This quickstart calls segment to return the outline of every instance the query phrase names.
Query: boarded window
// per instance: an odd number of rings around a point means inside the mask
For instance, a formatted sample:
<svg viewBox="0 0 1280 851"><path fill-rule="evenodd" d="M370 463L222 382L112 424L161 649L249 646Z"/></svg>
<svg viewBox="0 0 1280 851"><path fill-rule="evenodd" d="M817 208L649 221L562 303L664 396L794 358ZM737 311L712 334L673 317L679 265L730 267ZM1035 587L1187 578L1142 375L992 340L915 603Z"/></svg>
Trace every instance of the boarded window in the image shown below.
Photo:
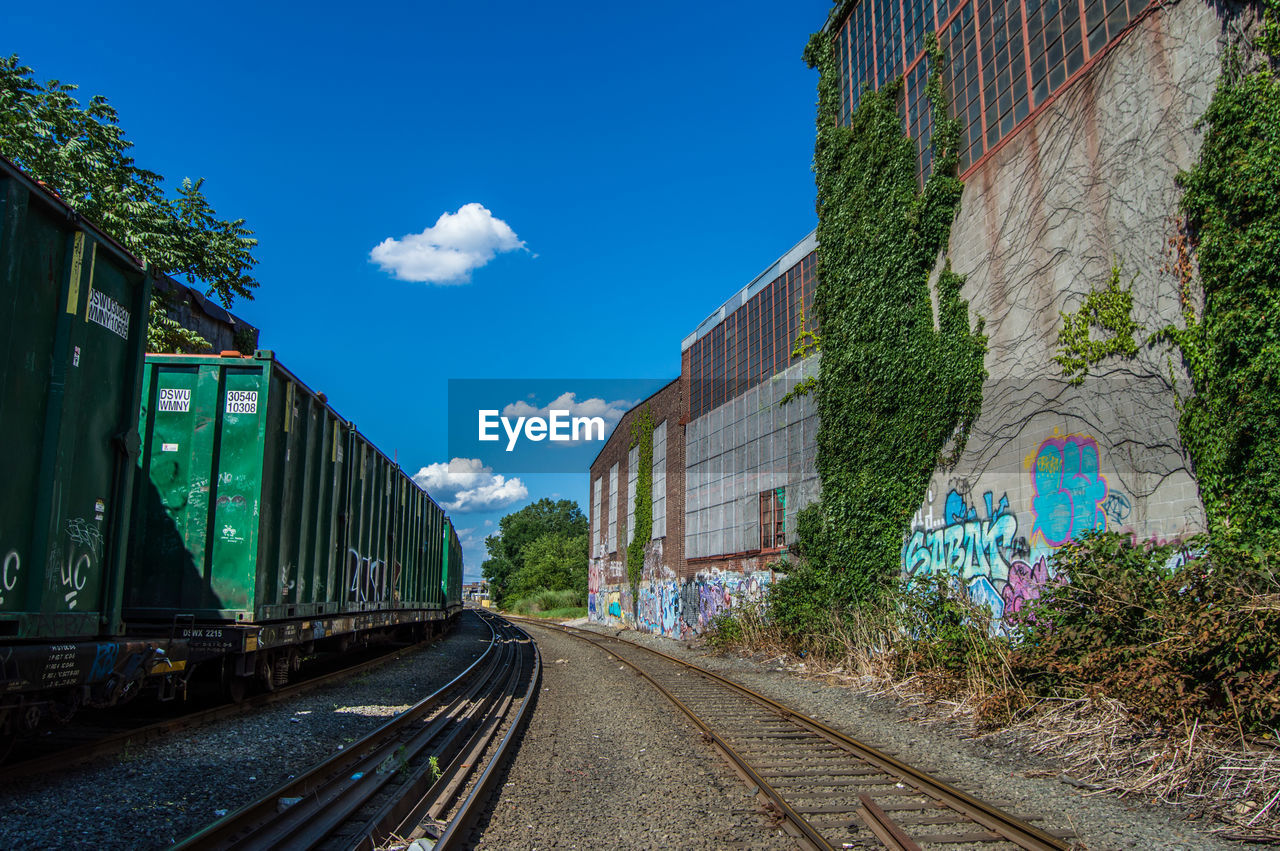
<svg viewBox="0 0 1280 851"><path fill-rule="evenodd" d="M786 545L784 518L785 510L785 488L773 488L759 494L761 545L762 550L780 549Z"/></svg>

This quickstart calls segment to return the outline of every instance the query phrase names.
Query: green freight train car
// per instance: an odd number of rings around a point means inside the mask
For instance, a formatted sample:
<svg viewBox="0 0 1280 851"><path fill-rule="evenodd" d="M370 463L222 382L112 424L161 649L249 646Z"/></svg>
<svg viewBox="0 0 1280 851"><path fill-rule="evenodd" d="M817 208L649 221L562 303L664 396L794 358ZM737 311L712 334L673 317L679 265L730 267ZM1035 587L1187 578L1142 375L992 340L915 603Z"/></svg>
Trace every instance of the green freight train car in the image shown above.
<svg viewBox="0 0 1280 851"><path fill-rule="evenodd" d="M444 573L441 579L441 592L444 596L445 606L452 613L462 609L463 559L461 543L456 532L451 523L448 523L448 540Z"/></svg>
<svg viewBox="0 0 1280 851"><path fill-rule="evenodd" d="M68 717L81 704L109 705L138 681L156 650L155 645L133 643L121 638L120 587L137 441L136 419L152 277L143 264L8 161L0 158L0 338L5 340L5 358L0 364L0 571L0 752L16 735L33 732L46 716Z"/></svg>
<svg viewBox="0 0 1280 851"><path fill-rule="evenodd" d="M440 589L449 587L445 560L455 537L440 507L390 459L266 351L251 356L147 355L139 427L142 443L123 611L131 629L185 639L188 667L214 658L231 684L256 676L267 688L284 682L301 657L323 642L340 648L373 634L404 628L431 629L461 606Z"/></svg>

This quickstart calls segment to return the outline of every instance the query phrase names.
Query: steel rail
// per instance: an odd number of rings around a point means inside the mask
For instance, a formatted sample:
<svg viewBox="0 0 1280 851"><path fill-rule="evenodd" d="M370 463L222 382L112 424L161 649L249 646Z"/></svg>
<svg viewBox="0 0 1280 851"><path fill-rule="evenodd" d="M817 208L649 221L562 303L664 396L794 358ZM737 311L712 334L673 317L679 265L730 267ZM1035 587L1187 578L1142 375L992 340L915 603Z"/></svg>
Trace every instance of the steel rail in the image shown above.
<svg viewBox="0 0 1280 851"><path fill-rule="evenodd" d="M921 851L920 846L905 833L900 826L893 822L888 816L871 798L868 794L861 794L859 798L863 812L863 817L871 831L886 847L895 851Z"/></svg>
<svg viewBox="0 0 1280 851"><path fill-rule="evenodd" d="M417 721L451 693L462 689L482 671L487 672L493 667L498 653L495 630L489 619L483 619L491 633L491 641L485 652L452 680L343 751L313 766L296 778L284 782L260 798L221 818L185 839L175 847L181 849L233 847L246 834L256 829L249 825L258 825L274 817L280 798L307 798L326 781L355 773L350 769L383 740Z"/></svg>
<svg viewBox="0 0 1280 851"><path fill-rule="evenodd" d="M425 640L395 649L363 662L250 696L239 702L215 706L107 735L79 745L74 745L29 759L3 766L3 780L8 781L64 770L70 766L82 764L98 757L113 755L132 745L142 744L182 730L194 729L298 696L349 677L372 670L399 659L405 653L431 640Z"/></svg>
<svg viewBox="0 0 1280 851"><path fill-rule="evenodd" d="M834 851L833 847L804 817L797 813L775 788L728 742L711 728L704 720L677 697L642 668L598 643L590 642L632 670L647 681L685 715L699 730L703 737L715 746L733 765L744 781L755 785L756 789L776 808L797 838L801 838L818 851ZM539 623L539 625L558 628L577 637L583 637L570 628L555 624Z"/></svg>
<svg viewBox="0 0 1280 851"><path fill-rule="evenodd" d="M357 762L332 775L274 818L248 836L236 838L238 843L251 848L312 848L337 835L340 828L351 825L361 808L379 796L403 766L414 760L418 760L418 770L410 774L415 779L429 770L429 763L417 759L429 750L439 755L454 754L459 748L458 744L487 713L494 699L493 678L511 667L514 655L508 643L502 642L500 652L479 676L473 678L462 693L454 696L427 726L412 734L403 726L383 730L383 735L366 749Z"/></svg>
<svg viewBox="0 0 1280 851"><path fill-rule="evenodd" d="M532 638L526 631L521 630L528 642L534 666L529 685L514 718L508 726L505 735L492 755L480 777L472 787L467 797L458 808L446 829L437 840L435 847L441 851L445 851L462 846L466 837L480 815L497 779L499 767L513 749L516 737L525 725L530 707L536 698L541 681L542 666L540 652Z"/></svg>
<svg viewBox="0 0 1280 851"><path fill-rule="evenodd" d="M809 731L885 773L896 777L920 793L935 799L993 833L1029 851L1063 851L1070 847L1067 843L943 781L900 761L888 754L714 672L660 651L610 635L563 625L507 616L525 622L535 622L545 627L557 629L600 647L616 658L620 658L603 646L603 641L612 641L663 659L684 669L692 671L753 701L801 728ZM877 817L868 811L862 816L874 833L877 828L870 826Z"/></svg>
<svg viewBox="0 0 1280 851"><path fill-rule="evenodd" d="M513 703L521 697L527 698L529 693L518 695L519 682L529 673L535 673L536 649L524 631L503 622L502 627L513 634L504 636L510 657L503 669L505 674L496 687L489 690L483 712L476 712L476 722L465 728L465 740L442 751L448 760L442 770L434 776L425 771L417 773L412 780L402 785L395 797L384 803L361 827L355 848L368 849L393 837L402 838L411 834L426 835L420 824L426 819L436 822L454 803L495 737L497 729L506 718Z"/></svg>
<svg viewBox="0 0 1280 851"><path fill-rule="evenodd" d="M186 840L179 848L239 847L254 848L300 848L333 847L367 849L410 832L427 835L421 823L424 815L433 821L453 807L454 813L434 847L445 848L467 835L485 802L497 769L522 725L540 682L541 662L536 645L524 630L486 613L479 615L491 631L491 642L484 655L459 677L352 746L307 772ZM487 766L462 805L454 807L486 751L491 751ZM496 748L491 747L504 721L510 720L505 736ZM290 799L290 805L277 813L279 799ZM428 757L438 757L443 769L438 772Z"/></svg>

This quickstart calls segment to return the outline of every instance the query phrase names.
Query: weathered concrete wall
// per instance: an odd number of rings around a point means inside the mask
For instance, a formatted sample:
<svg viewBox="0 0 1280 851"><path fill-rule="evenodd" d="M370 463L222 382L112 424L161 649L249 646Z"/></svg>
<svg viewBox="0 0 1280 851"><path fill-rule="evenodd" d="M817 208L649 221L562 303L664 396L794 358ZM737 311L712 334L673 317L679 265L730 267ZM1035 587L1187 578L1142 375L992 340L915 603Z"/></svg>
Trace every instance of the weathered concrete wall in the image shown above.
<svg viewBox="0 0 1280 851"><path fill-rule="evenodd" d="M1177 433L1176 389L1186 394L1185 375L1167 345L1143 346L1137 358L1105 360L1080 387L1068 385L1054 360L1062 313L1078 310L1090 290L1104 288L1113 263L1120 263L1122 285L1131 282L1140 346L1154 329L1181 322L1178 283L1165 268L1170 239L1176 236L1179 198L1175 175L1193 165L1202 139L1195 125L1210 101L1219 71L1221 21L1213 9L1198 0L1184 0L1151 14L1038 117L968 177L949 245L953 270L967 277L963 290L973 313L985 319L989 345L982 414L955 469L938 471L903 548L903 569L908 582L932 572L949 572L1000 617L1018 610L1050 577L1049 553L1076 534L1094 528L1128 532L1136 540L1174 541L1205 526L1198 492Z"/></svg>

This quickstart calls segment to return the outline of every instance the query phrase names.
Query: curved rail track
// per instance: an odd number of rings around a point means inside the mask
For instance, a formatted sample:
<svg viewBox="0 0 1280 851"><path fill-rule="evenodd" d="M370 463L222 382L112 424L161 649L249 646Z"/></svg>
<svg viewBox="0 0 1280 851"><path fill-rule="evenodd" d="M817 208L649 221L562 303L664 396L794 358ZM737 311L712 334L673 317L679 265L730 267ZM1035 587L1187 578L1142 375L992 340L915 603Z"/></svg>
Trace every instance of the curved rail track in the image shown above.
<svg viewBox="0 0 1280 851"><path fill-rule="evenodd" d="M885 846L894 849L965 845L996 848L1067 849L1066 834L1042 830L935 777L926 774L877 749L719 675L653 649L601 633L542 622L512 618L566 633L596 646L644 678L694 722L704 738L720 750L771 813L804 846L818 850Z"/></svg>
<svg viewBox="0 0 1280 851"><path fill-rule="evenodd" d="M541 665L536 646L524 631L492 615L482 615L493 631L493 640L483 655L455 679L358 742L178 844L179 849L234 848L316 848L371 849L392 838L406 840L427 836L439 850L463 843L488 798L498 768L521 727L540 683Z"/></svg>

